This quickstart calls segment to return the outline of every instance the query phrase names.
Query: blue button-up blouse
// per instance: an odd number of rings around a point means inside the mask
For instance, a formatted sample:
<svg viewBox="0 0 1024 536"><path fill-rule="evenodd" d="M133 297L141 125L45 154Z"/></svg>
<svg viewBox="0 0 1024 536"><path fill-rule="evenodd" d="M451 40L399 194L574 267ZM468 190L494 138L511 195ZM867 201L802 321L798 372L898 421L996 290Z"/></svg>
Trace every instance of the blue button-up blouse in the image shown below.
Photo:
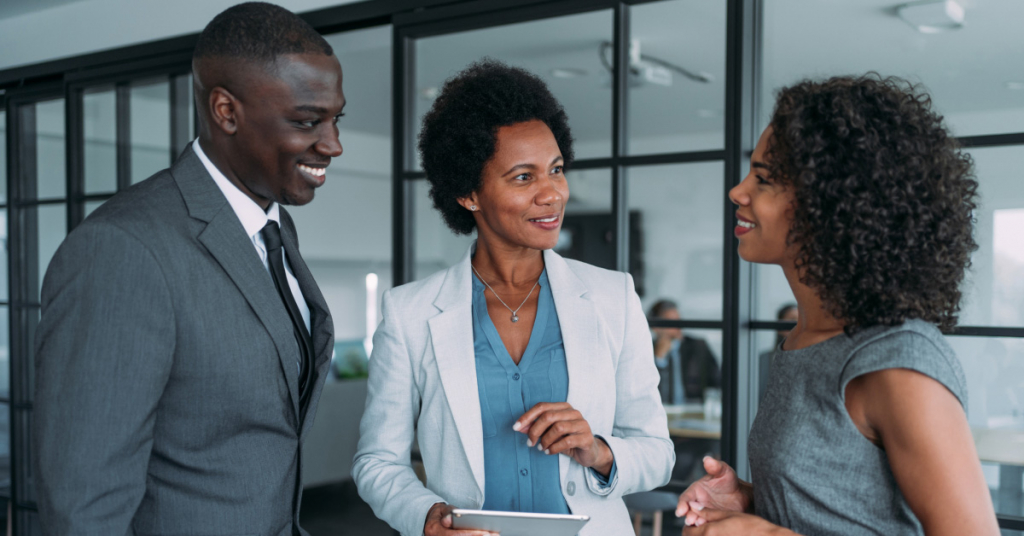
<svg viewBox="0 0 1024 536"><path fill-rule="evenodd" d="M478 278L473 278L473 325L475 356L484 443L485 479L485 501L482 508L487 510L566 514L571 512L561 492L558 455L549 455L526 445L527 435L512 430L513 422L539 402L566 402L568 390L568 374L561 330L546 272L540 276L538 309L529 343L517 367L507 351L488 313L484 292L486 288ZM611 482L595 472L602 483Z"/></svg>

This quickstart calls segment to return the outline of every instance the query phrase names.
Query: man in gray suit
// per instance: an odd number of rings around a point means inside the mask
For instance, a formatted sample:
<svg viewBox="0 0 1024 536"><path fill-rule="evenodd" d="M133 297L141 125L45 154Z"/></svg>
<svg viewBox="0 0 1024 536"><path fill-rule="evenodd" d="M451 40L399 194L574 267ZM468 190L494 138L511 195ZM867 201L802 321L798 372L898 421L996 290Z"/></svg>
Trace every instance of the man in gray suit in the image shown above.
<svg viewBox="0 0 1024 536"><path fill-rule="evenodd" d="M172 166L109 200L69 235L56 254L46 274L37 339L34 444L39 512L44 535L127 535L241 534L291 536L307 533L299 528L301 445L311 425L332 349L333 324L327 305L299 252L294 224L282 204L307 204L324 181L327 164L342 153L336 123L344 104L340 66L329 44L303 20L275 5L253 3L236 6L218 15L202 32L194 52L193 70L201 133Z"/></svg>

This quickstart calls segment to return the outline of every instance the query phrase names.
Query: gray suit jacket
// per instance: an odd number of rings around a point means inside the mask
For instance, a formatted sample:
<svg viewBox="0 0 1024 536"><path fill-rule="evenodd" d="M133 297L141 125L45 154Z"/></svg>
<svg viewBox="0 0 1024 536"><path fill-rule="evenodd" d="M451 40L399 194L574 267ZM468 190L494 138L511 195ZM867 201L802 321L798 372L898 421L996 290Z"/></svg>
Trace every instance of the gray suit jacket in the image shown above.
<svg viewBox="0 0 1024 536"><path fill-rule="evenodd" d="M332 350L333 324L325 301L300 255L293 222L282 208L282 237L294 274L310 307L316 378L308 415L300 424L297 360L299 351L289 316L239 219L194 152L190 148L168 169L108 200L68 236L55 255L43 282L41 319L36 336L36 390L33 435L40 518L45 535L293 535L297 529L301 487L301 443L312 422Z"/></svg>
<svg viewBox="0 0 1024 536"><path fill-rule="evenodd" d="M472 276L469 253L457 264L420 281L389 290L383 297L383 321L374 335L367 400L353 472L360 494L379 517L406 536L421 536L427 511L436 502L446 502L457 507L477 509L484 505L484 447L472 328ZM579 536L625 535L634 533L622 496L659 487L669 480L674 461L673 445L669 438L666 415L658 396L658 381L649 329L630 275L564 259L552 251L544 251L544 258L564 342L569 381L567 402L581 412L595 434L604 437L615 456L617 475L609 487L601 487L592 473L565 455L558 455L563 497L573 513L592 517ZM409 463L413 439L417 436L426 475L426 485L421 484Z"/></svg>

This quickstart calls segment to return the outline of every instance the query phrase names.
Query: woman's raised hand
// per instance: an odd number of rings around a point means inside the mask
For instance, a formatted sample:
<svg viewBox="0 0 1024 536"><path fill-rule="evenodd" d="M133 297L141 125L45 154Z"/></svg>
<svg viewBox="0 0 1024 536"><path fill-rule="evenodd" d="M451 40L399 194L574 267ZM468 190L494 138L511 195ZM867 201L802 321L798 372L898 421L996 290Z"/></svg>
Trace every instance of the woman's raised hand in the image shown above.
<svg viewBox="0 0 1024 536"><path fill-rule="evenodd" d="M610 473L613 462L613 454L607 444L595 438L589 425L580 412L567 403L538 403L520 417L513 426L513 430L527 435L527 445L531 447L535 446L547 454L556 454L563 453L571 457L583 466L592 468L606 476Z"/></svg>
<svg viewBox="0 0 1024 536"><path fill-rule="evenodd" d="M699 512L705 508L717 510L736 512L748 512L752 510L753 502L753 493L750 485L740 480L733 469L727 464L707 455L703 460L706 475L689 486L680 497L676 512L677 517L686 516L686 525L693 526L701 517Z"/></svg>

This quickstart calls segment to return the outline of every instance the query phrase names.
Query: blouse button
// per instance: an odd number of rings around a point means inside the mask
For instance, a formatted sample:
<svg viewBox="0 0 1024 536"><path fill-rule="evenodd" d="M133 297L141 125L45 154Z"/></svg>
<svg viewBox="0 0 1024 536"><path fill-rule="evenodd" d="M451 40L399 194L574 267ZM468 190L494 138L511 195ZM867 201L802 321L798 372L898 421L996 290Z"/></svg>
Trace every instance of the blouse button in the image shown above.
<svg viewBox="0 0 1024 536"><path fill-rule="evenodd" d="M574 481L569 481L566 487L566 492L569 496L573 496L575 492L576 487Z"/></svg>
<svg viewBox="0 0 1024 536"><path fill-rule="evenodd" d="M523 476L527 476L528 474L528 470L524 468L520 470L520 474Z"/></svg>
<svg viewBox="0 0 1024 536"><path fill-rule="evenodd" d="M517 381L520 379L520 375L519 373L515 373L513 376L513 379Z"/></svg>

